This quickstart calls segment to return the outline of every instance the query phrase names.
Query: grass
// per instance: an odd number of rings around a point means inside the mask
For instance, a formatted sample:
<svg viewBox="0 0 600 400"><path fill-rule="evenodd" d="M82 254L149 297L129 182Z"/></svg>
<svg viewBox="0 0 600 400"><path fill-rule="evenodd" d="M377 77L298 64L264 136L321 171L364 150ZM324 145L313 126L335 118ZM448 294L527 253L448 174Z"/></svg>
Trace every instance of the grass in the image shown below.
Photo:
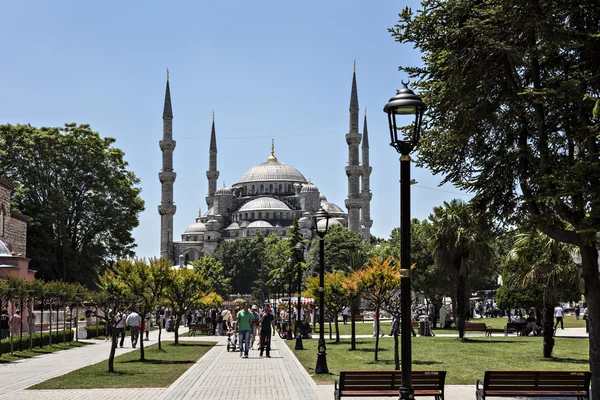
<svg viewBox="0 0 600 400"><path fill-rule="evenodd" d="M25 359L39 356L51 353L58 351L67 350L80 347L87 345L87 343L81 342L77 342L73 341L73 342L62 343L50 345L46 345L41 348L39 347L35 347L31 350L15 351L11 354L12 353L3 353L0 357L0 364L13 362L18 361ZM15 349L18 349L18 346L15 346Z"/></svg>
<svg viewBox="0 0 600 400"><path fill-rule="evenodd" d="M31 387L28 389L74 389L107 388L163 387L167 387L177 379L191 366L215 345L215 343L201 342L181 342L176 346L169 342L163 342L161 351L156 344L145 348L145 362L139 361L139 351L133 351L116 357L114 365L115 373L107 373L108 367L107 360L46 381Z"/></svg>
<svg viewBox="0 0 600 400"><path fill-rule="evenodd" d="M493 337L474 337L464 342L452 337L418 337L412 339L412 362L414 370L447 370L446 384L463 385L474 384L477 378L482 378L484 370L589 370L589 343L587 338L555 338L556 342L553 353L554 358L544 359L542 355L542 337L493 336ZM293 350L292 341L285 341L305 368L318 384L332 384L339 376L340 370L387 370L395 368L394 357L394 341L390 337L380 341L378 361L374 361L375 338L357 339L357 351L350 351L350 339L344 339L337 343L327 340L327 362L330 374L314 375L314 369L316 364L317 340L304 340L304 350Z"/></svg>
<svg viewBox="0 0 600 400"><path fill-rule="evenodd" d="M492 327L495 334L504 333L504 328L508 322L506 317L500 318L475 318L471 319L471 322L482 322ZM356 335L373 335L373 325L371 320L363 321L356 321ZM576 320L574 316L566 316L563 318L565 328L573 328L577 327L581 328L585 327L585 321L582 319ZM346 325L339 321L340 335L351 335L351 327L350 322ZM387 335L391 329L391 321L381 321L381 332ZM458 337L458 331L455 329L438 329L433 330L434 333L450 334L456 334ZM325 333L326 337L329 337L329 323L325 323ZM335 337L335 327L333 323L331 323L331 328L332 336Z"/></svg>

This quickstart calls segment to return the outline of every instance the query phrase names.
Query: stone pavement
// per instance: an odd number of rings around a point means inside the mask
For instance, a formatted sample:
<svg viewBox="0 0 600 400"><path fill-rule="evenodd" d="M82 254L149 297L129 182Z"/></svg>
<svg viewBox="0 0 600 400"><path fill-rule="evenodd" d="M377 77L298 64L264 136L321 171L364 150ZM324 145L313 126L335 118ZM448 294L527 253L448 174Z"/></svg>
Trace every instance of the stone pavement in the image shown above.
<svg viewBox="0 0 600 400"><path fill-rule="evenodd" d="M234 400L238 399L251 400L333 400L333 385L316 385L308 373L302 366L285 343L277 335L273 338L271 358L260 358L257 350L251 351L248 359L240 358L239 353L227 352L225 337L202 336L194 338L183 336L182 340L216 341L217 343L210 351L168 388L87 389L75 390L26 390L26 388L43 381L107 359L110 344L102 341L89 341L93 344L76 349L54 353L13 363L0 365L0 399L54 400L73 399L112 399L124 397L128 400L185 399ZM445 399L450 400L475 399L475 384L471 385L447 385ZM586 336L584 328L558 330L557 336ZM134 350L126 339L126 348L117 350L117 355ZM151 331L150 336L151 340L144 343L150 345L156 343L157 331ZM162 340L171 340L174 334L163 331ZM181 328L182 333L187 332L187 328Z"/></svg>

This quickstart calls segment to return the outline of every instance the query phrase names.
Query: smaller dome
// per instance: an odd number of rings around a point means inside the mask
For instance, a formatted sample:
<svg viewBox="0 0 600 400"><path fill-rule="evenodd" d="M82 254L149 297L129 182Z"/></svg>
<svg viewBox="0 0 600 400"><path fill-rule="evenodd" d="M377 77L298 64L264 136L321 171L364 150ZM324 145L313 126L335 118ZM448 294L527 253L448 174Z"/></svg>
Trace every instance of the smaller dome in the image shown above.
<svg viewBox="0 0 600 400"><path fill-rule="evenodd" d="M206 227L204 223L198 222L196 222L188 227L185 231L184 234L192 234L203 233L206 231Z"/></svg>
<svg viewBox="0 0 600 400"><path fill-rule="evenodd" d="M334 225L343 225L336 219L332 219L331 217L329 220L328 230L329 229ZM325 229L326 220L320 220L317 224L317 228L320 229Z"/></svg>
<svg viewBox="0 0 600 400"><path fill-rule="evenodd" d="M233 194L231 190L225 186L225 183L223 183L223 186L217 190L216 189L215 195L227 195L232 196Z"/></svg>
<svg viewBox="0 0 600 400"><path fill-rule="evenodd" d="M322 192L320 195L320 200L321 202L325 201L326 203L327 199L326 197Z"/></svg>
<svg viewBox="0 0 600 400"><path fill-rule="evenodd" d="M328 212L331 213L344 213L344 211L337 205L333 203L329 202L328 203L329 208Z"/></svg>
<svg viewBox="0 0 600 400"><path fill-rule="evenodd" d="M266 221L260 220L258 220L251 223L246 227L249 228L272 228L273 226L273 225Z"/></svg>
<svg viewBox="0 0 600 400"><path fill-rule="evenodd" d="M210 216L215 215L214 212L214 207L212 207L207 210L207 212L203 215L206 216Z"/></svg>
<svg viewBox="0 0 600 400"><path fill-rule="evenodd" d="M249 221L245 220L244 221L243 220L239 226L241 227L239 228L246 228L250 223Z"/></svg>
<svg viewBox="0 0 600 400"><path fill-rule="evenodd" d="M302 187L301 192L302 193L307 193L318 192L318 188L313 184L312 184L309 179L309 182Z"/></svg>
<svg viewBox="0 0 600 400"><path fill-rule="evenodd" d="M206 229L212 231L214 231L218 229L219 223L217 220L211 219L213 220L209 220L206 224Z"/></svg>

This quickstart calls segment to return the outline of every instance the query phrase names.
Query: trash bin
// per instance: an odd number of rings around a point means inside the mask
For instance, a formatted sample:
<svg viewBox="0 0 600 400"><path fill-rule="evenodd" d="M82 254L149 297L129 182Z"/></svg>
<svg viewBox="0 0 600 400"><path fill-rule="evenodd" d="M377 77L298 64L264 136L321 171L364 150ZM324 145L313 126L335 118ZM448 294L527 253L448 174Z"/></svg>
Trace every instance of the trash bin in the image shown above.
<svg viewBox="0 0 600 400"><path fill-rule="evenodd" d="M428 317L426 316L424 317L420 317L419 324L419 335L422 336L432 336L431 327L431 323Z"/></svg>

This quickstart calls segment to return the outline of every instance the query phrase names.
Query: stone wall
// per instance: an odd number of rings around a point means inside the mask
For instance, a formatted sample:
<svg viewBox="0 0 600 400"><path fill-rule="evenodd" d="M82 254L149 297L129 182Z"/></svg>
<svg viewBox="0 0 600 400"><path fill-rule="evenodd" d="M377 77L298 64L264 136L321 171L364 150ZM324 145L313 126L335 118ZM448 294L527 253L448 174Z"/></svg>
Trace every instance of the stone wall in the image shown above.
<svg viewBox="0 0 600 400"><path fill-rule="evenodd" d="M0 178L0 240L5 243L14 254L25 257L26 253L27 222L28 218L21 213L10 210L10 197L13 186L10 182L3 178Z"/></svg>

